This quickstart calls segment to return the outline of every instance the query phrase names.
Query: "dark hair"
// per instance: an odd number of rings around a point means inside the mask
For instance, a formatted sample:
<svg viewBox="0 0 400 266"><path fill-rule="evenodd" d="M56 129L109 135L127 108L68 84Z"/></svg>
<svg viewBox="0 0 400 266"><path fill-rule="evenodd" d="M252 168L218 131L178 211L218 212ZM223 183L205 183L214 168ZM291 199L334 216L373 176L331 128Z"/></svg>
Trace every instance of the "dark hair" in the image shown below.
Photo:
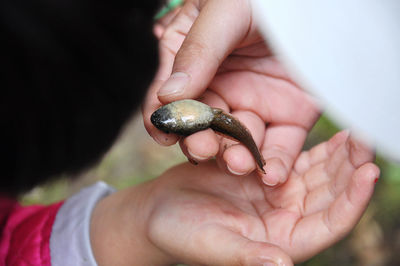
<svg viewBox="0 0 400 266"><path fill-rule="evenodd" d="M157 60L157 46L152 34L152 19L158 1L141 1L149 4L137 4L133 1L46 0L42 1L4 0L0 2L0 18L1 36L0 53L1 63L5 69L0 72L2 140L1 151L3 155L0 184L0 190L13 195L31 188L41 182L63 172L75 172L95 162L107 151L118 134L121 127L140 103L156 68Z"/></svg>

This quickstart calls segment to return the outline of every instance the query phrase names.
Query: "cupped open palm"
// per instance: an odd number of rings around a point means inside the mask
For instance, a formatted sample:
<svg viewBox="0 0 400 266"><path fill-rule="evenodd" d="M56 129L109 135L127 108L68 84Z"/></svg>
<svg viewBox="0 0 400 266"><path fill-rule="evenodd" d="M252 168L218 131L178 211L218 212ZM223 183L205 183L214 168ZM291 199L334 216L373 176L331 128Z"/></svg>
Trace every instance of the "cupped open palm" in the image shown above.
<svg viewBox="0 0 400 266"><path fill-rule="evenodd" d="M256 175L237 177L221 172L213 161L196 166L186 164L175 167L155 181L154 198L154 209L149 219L149 239L163 250L184 262L217 265L220 257L229 256L236 259L231 264L247 265L248 257L268 256L267 251L271 244L278 246L288 254L295 263L309 258L340 239L355 226L373 193L374 182L379 175L379 169L372 163L373 155L365 146L351 139L346 132L340 132L329 141L318 145L309 151L302 153L297 159L287 182L278 187L266 187ZM239 259L229 252L241 252Z"/></svg>

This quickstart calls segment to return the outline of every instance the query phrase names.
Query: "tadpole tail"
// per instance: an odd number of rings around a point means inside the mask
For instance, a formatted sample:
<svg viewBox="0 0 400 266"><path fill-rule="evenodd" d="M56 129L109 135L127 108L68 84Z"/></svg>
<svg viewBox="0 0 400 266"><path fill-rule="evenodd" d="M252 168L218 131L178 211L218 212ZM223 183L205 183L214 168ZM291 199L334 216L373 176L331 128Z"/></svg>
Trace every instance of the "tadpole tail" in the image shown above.
<svg viewBox="0 0 400 266"><path fill-rule="evenodd" d="M231 137L246 146L253 156L255 160L260 171L261 171L265 174L266 173L264 169L265 161L256 144L255 143L253 138L249 130L238 120L229 114L226 113L219 109L214 109L214 118L211 123L210 128L229 137Z"/></svg>

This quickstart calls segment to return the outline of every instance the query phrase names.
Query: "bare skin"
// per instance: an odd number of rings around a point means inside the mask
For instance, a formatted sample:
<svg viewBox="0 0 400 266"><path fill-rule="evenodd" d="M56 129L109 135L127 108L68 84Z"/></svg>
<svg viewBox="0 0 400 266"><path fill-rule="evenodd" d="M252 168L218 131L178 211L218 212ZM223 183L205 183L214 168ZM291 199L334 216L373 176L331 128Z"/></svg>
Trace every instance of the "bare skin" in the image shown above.
<svg viewBox="0 0 400 266"><path fill-rule="evenodd" d="M171 145L179 139L177 135L163 133L152 125L149 117L158 107L173 101L190 98L199 100L211 106L220 108L238 118L251 132L266 161L266 175L259 171L257 172L264 183L271 186L281 184L285 182L295 160L301 151L308 132L318 118L320 111L309 95L294 82L280 63L271 52L260 36L252 14L250 0L186 0L184 6L159 21L155 28L156 35L159 39L160 63L158 71L149 91L143 107L144 124L150 135L161 145ZM255 170L257 166L250 152L242 145L237 145L228 139L216 137L212 130L204 130L181 140L181 148L187 157L200 162L216 157L219 167L234 175L246 175ZM172 89L169 93L166 88Z"/></svg>
<svg viewBox="0 0 400 266"><path fill-rule="evenodd" d="M291 265L308 259L340 240L357 224L373 193L375 182L379 176L379 169L372 162L375 156L367 147L348 137L348 132L341 132L328 141L320 144L308 151L301 153L290 172L288 181L277 188L265 186L255 174L244 177L233 178L219 169L213 160L195 167L189 164L182 164L170 169L158 178L135 187L120 191L109 196L100 201L93 212L91 223L91 239L93 252L99 265L170 265L178 262L193 265L264 265L268 262L272 265Z"/></svg>
<svg viewBox="0 0 400 266"><path fill-rule="evenodd" d="M218 108L213 108L200 102L194 100L186 99L187 100L176 101L161 107L154 112L151 117L151 122L159 129L166 133L170 132L180 135L187 136L200 131L210 128L217 132L234 139L240 142L246 146L253 156L257 164L259 170L265 175L264 164L265 166L265 161L256 144L250 132L238 119Z"/></svg>

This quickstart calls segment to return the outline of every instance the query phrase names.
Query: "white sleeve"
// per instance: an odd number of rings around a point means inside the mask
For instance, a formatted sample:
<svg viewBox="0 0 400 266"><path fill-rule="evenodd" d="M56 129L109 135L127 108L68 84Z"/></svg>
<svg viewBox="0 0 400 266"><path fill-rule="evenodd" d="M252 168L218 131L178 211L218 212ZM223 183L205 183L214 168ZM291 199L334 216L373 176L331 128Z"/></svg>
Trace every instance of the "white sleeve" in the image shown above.
<svg viewBox="0 0 400 266"><path fill-rule="evenodd" d="M114 189L103 182L99 182L91 186L83 189L78 193L67 199L58 211L54 222L50 239L50 245L51 265L61 266L82 265L89 266L97 264L93 255L90 242L90 220L91 214L98 201L115 191Z"/></svg>

